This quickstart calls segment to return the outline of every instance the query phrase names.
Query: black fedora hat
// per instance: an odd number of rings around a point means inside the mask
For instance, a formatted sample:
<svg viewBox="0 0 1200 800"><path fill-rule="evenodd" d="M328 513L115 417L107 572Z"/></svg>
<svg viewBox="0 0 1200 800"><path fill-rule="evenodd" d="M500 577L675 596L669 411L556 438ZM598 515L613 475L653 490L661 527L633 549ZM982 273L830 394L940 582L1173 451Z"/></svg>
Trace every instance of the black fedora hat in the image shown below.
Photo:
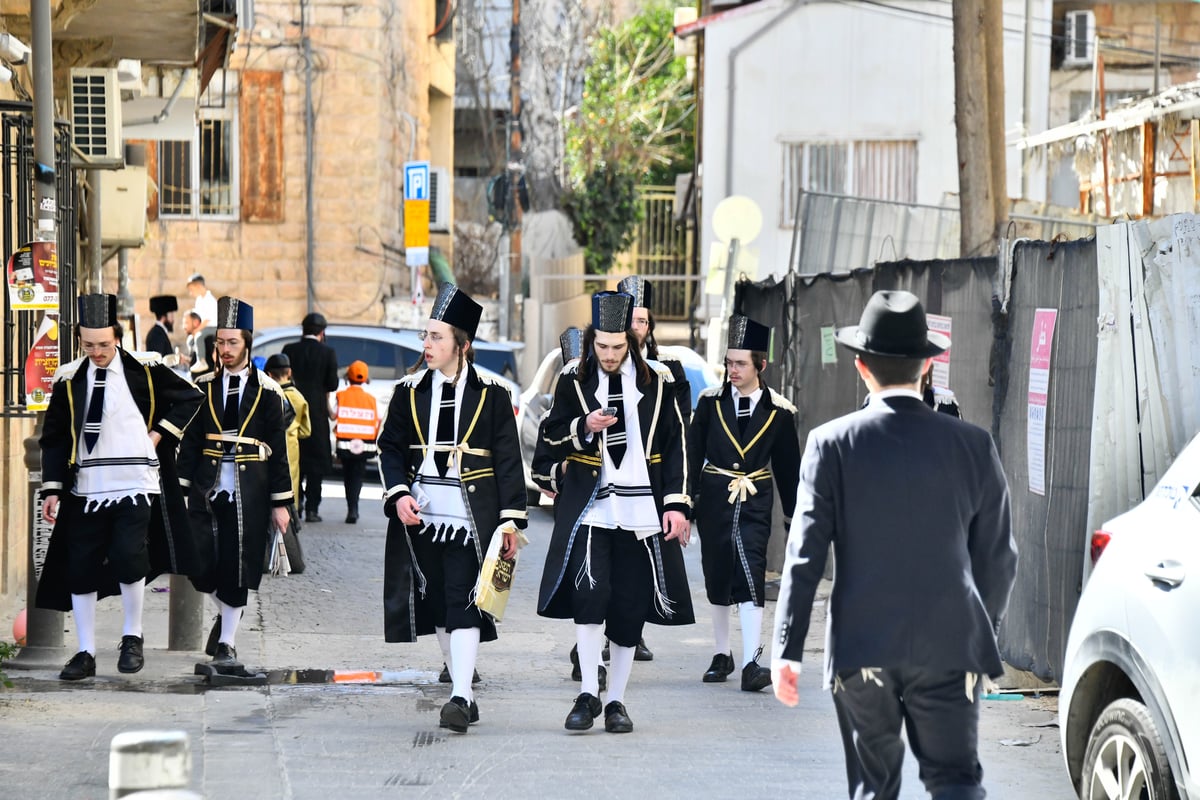
<svg viewBox="0 0 1200 800"><path fill-rule="evenodd" d="M835 334L837 342L855 352L879 356L901 358L926 358L938 355L950 348L950 339L942 334L928 330L924 309L916 295L906 291L880 291L872 295L865 307L858 325L839 328Z"/></svg>

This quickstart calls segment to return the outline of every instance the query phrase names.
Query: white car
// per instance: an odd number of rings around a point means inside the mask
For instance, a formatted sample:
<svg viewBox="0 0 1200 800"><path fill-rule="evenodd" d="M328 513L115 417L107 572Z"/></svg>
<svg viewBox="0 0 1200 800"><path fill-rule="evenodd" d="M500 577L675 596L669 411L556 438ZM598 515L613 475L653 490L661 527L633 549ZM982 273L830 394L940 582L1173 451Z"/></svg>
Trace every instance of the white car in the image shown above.
<svg viewBox="0 0 1200 800"><path fill-rule="evenodd" d="M1078 604L1068 638L1059 708L1062 749L1070 777L1081 798L1200 799L1200 771L1190 766L1200 759L1200 494L1200 436L1192 439L1143 503L1108 522L1092 538L1092 558L1096 563Z"/></svg>

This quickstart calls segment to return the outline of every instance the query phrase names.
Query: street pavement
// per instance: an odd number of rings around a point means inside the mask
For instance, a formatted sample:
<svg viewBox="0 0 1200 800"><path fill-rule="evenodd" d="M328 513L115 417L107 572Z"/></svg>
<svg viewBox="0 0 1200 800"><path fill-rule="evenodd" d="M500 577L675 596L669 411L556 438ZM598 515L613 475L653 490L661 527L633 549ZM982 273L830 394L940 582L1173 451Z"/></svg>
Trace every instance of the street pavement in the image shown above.
<svg viewBox="0 0 1200 800"><path fill-rule="evenodd" d="M699 620L695 626L645 629L655 660L636 663L625 702L636 729L628 735L606 734L602 722L586 734L567 734L562 723L577 692L566 656L573 642L573 624L536 616L536 593L550 531L549 511L535 509L499 641L481 646L476 691L482 721L460 736L438 727L438 712L450 689L435 680L443 662L434 636L413 644L386 644L382 637L381 602L385 529L377 486L367 486L358 525L345 525L340 485L329 480L320 524L309 524L301 534L308 569L302 574L265 580L248 607L238 637L238 654L247 667L268 669L274 683L262 687L209 688L192 674L203 653L167 651L168 597L164 578L152 585L145 602L146 668L133 676L115 671L122 616L117 597L100 603L98 677L69 685L57 679L57 669L6 669L15 687L0 690L0 798L107 799L109 744L114 735L125 731L182 730L188 734L193 761L189 789L211 800L242 798L294 800L479 797L502 798L602 797L715 798L764 797L845 798L844 761L831 700L819 686L823 626L814 618L798 709L784 708L768 690L755 694L740 691L736 672L725 685L700 682L713 652L696 539L685 553ZM1008 800L1071 798L1072 794L1059 751L1053 696L983 702L980 751L989 797ZM908 757L902 798L925 798L914 761ZM67 614L63 663L76 644ZM350 672L366 672L372 682L338 682ZM741 644L734 614L734 655ZM768 604L764 627L773 619L774 604Z"/></svg>

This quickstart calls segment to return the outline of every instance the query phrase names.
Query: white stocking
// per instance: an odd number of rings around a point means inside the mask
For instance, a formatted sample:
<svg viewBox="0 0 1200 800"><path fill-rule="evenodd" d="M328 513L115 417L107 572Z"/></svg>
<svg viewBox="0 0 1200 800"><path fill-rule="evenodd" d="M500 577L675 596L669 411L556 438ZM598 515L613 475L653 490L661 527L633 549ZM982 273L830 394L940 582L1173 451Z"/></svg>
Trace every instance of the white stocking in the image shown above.
<svg viewBox="0 0 1200 800"><path fill-rule="evenodd" d="M124 626L123 635L142 637L143 633L143 617L145 578L133 583L120 585L124 618Z"/></svg>
<svg viewBox="0 0 1200 800"><path fill-rule="evenodd" d="M742 631L743 654L742 667L754 659L756 653L761 644L761 628L764 609L751 602L744 602L739 604L739 614Z"/></svg>
<svg viewBox="0 0 1200 800"><path fill-rule="evenodd" d="M581 692L587 693L599 697L599 684L598 669L603 643L603 627L598 624L576 624L576 630L578 655L581 672Z"/></svg>
<svg viewBox="0 0 1200 800"><path fill-rule="evenodd" d="M444 627L435 627L435 632L448 672L452 665L451 642L451 637Z"/></svg>
<svg viewBox="0 0 1200 800"><path fill-rule="evenodd" d="M636 648L620 646L610 642L610 663L607 688L607 702L623 702L625 689L632 672Z"/></svg>
<svg viewBox="0 0 1200 800"><path fill-rule="evenodd" d="M715 643L715 653L724 654L730 652L730 606L712 604L711 609Z"/></svg>
<svg viewBox="0 0 1200 800"><path fill-rule="evenodd" d="M218 600L221 619L221 627L219 641L233 647L235 644L236 636L242 614L243 608L228 605Z"/></svg>
<svg viewBox="0 0 1200 800"><path fill-rule="evenodd" d="M79 643L79 650L88 652L94 656L96 652L95 637L95 619L98 596L96 592L85 594L71 594L72 611Z"/></svg>
<svg viewBox="0 0 1200 800"><path fill-rule="evenodd" d="M470 703L473 699L472 682L480 640L480 628L460 628L449 633L451 657L450 665L452 682L452 696L462 697Z"/></svg>

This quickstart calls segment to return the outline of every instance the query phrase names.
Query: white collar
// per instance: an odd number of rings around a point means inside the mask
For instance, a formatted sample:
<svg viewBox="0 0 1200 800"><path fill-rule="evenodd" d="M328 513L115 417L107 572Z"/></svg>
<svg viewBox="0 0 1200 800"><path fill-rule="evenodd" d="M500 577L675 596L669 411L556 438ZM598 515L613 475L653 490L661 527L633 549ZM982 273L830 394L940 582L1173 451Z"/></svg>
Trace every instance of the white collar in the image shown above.
<svg viewBox="0 0 1200 800"><path fill-rule="evenodd" d="M870 395L870 400L883 400L892 397L908 397L923 401L923 397L918 392L908 389L894 388L879 391Z"/></svg>
<svg viewBox="0 0 1200 800"><path fill-rule="evenodd" d="M760 382L757 388L752 392L744 394L738 390L736 386L731 383L732 395L735 400L742 397L746 397L751 399L752 403L757 403L762 394L763 390L761 382Z"/></svg>
<svg viewBox="0 0 1200 800"><path fill-rule="evenodd" d="M311 339L315 341L320 341L319 335L305 335L301 338L307 339Z"/></svg>
<svg viewBox="0 0 1200 800"><path fill-rule="evenodd" d="M249 371L249 364L237 371L226 369L224 371L226 378L233 377L245 378Z"/></svg>
<svg viewBox="0 0 1200 800"><path fill-rule="evenodd" d="M448 377L439 369L431 370L433 374L433 379L432 388L440 392L442 385L455 379ZM455 389L456 393L464 381L465 375L460 375L458 381L455 385ZM464 372L466 367L464 366Z"/></svg>
<svg viewBox="0 0 1200 800"><path fill-rule="evenodd" d="M117 347L117 352L106 368L108 372L105 374L111 374L115 373L122 374L124 373L123 363L121 357L121 348ZM88 372L89 376L94 378L95 372L99 368L88 358L89 371Z"/></svg>

